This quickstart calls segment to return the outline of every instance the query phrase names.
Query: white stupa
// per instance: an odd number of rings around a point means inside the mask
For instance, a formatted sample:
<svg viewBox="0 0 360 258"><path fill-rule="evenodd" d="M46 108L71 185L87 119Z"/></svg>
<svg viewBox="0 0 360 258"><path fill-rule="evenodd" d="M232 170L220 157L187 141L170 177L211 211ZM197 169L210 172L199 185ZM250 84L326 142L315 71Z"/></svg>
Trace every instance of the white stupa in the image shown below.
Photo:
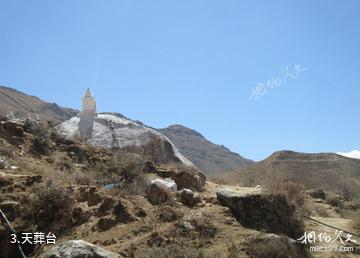
<svg viewBox="0 0 360 258"><path fill-rule="evenodd" d="M82 115L89 115L96 116L97 112L96 111L96 102L95 98L94 98L92 93L91 93L89 88L88 88L84 95L82 99Z"/></svg>

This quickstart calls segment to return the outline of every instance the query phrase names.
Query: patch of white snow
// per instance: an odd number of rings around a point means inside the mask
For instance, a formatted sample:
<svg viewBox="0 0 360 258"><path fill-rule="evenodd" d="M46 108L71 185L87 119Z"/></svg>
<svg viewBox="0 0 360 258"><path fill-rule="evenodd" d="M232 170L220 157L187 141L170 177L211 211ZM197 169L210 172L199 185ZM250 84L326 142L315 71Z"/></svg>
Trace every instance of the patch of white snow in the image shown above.
<svg viewBox="0 0 360 258"><path fill-rule="evenodd" d="M338 152L337 154L344 156L349 158L360 159L360 151L356 150L353 151L345 153L347 152Z"/></svg>

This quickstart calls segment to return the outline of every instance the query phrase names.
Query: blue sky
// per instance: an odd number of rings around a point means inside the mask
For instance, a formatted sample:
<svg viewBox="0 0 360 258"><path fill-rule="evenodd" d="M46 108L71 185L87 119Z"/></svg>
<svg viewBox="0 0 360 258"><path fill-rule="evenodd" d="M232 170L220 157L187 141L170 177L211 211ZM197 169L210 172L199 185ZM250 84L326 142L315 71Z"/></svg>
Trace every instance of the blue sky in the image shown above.
<svg viewBox="0 0 360 258"><path fill-rule="evenodd" d="M182 124L197 130L213 142L224 145L246 157L257 160L263 159L275 151L285 149L306 152L327 152L348 151L360 148L360 123L359 116L360 100L360 30L359 1L250 1L179 1L65 0L58 1L0 0L0 85L9 86L63 106L80 109L82 95L87 87L91 88L97 100L99 110L119 112L133 119L138 119L149 125L160 128L173 124ZM305 69L294 78L294 65L300 65ZM253 89L258 95L258 100L254 100ZM279 78L276 83L266 83ZM287 66L289 73L283 73Z"/></svg>

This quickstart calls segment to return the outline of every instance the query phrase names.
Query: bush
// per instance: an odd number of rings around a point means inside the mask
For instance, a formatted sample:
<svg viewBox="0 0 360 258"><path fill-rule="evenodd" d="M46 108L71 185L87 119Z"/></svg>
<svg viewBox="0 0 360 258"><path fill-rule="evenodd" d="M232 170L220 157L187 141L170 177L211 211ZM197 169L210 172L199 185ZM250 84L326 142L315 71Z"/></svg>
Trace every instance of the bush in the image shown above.
<svg viewBox="0 0 360 258"><path fill-rule="evenodd" d="M298 206L302 206L304 203L305 199L305 195L303 192L303 185L299 182L293 182L285 178L281 178L274 176L276 177L269 177L267 181L267 188L270 193L281 193L285 194L285 195L289 202L290 202L297 205Z"/></svg>
<svg viewBox="0 0 360 258"><path fill-rule="evenodd" d="M115 153L113 159L104 163L99 163L95 165L93 169L97 171L97 180L99 184L104 185L110 184L114 185L114 191L117 193L125 196L130 195L145 195L148 189L149 182L146 173L142 172L143 165L142 160L133 156L124 154L120 151Z"/></svg>
<svg viewBox="0 0 360 258"><path fill-rule="evenodd" d="M50 148L47 139L44 137L34 137L32 141L32 144L31 149L34 154L39 155L48 155L50 151Z"/></svg>
<svg viewBox="0 0 360 258"><path fill-rule="evenodd" d="M212 222L210 218L210 217L205 214L201 214L200 216L195 217L190 221L193 226L194 226L196 231L198 232L200 237L203 238L210 238L214 237L217 231L217 229Z"/></svg>
<svg viewBox="0 0 360 258"><path fill-rule="evenodd" d="M252 258L302 258L311 257L307 252L303 246L298 246L294 243L290 242L288 238L284 237L280 237L272 236L273 237L261 238L257 238L253 239L248 243L247 250L247 254Z"/></svg>
<svg viewBox="0 0 360 258"><path fill-rule="evenodd" d="M179 239L177 241L167 245L162 245L158 246L154 245L150 248L138 249L135 254L135 257L160 258L158 257L167 258L205 258L209 257L214 258L224 258L221 251L213 249L209 249L196 247L192 246L188 243L185 242Z"/></svg>
<svg viewBox="0 0 360 258"><path fill-rule="evenodd" d="M69 190L49 182L48 184L41 183L34 186L31 190L31 194L27 197L27 201L24 208L24 216L26 221L32 225L36 225L36 230L42 232L47 232L60 233L71 225L71 215L74 202L72 194Z"/></svg>
<svg viewBox="0 0 360 258"><path fill-rule="evenodd" d="M327 203L334 207L343 208L344 204L344 202L342 198L338 195L331 195L326 199Z"/></svg>

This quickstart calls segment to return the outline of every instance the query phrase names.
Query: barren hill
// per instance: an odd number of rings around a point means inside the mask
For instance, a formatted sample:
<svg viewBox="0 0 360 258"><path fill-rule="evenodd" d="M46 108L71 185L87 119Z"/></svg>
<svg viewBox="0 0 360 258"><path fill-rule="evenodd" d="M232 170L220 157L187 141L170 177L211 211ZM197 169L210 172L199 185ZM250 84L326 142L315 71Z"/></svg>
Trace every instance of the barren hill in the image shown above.
<svg viewBox="0 0 360 258"><path fill-rule="evenodd" d="M205 172L203 173L212 174L230 171L253 164L254 162L251 160L244 158L238 154L231 151L222 145L218 145L211 142L198 132L192 129L179 125L172 125L163 129L159 129L159 131L168 137L178 148L183 155L199 168Z"/></svg>
<svg viewBox="0 0 360 258"><path fill-rule="evenodd" d="M360 160L346 157L331 153L321 153L315 154L299 153L291 151L280 151L276 152L266 159L251 166L239 169L226 175L227 178L244 185L251 185L264 184L269 180L276 180L282 178L286 178L292 181L297 181L303 183L305 187L309 189L314 188L322 188L329 191L340 193L348 192L348 194L355 194L360 192Z"/></svg>
<svg viewBox="0 0 360 258"><path fill-rule="evenodd" d="M13 111L16 117L21 117L26 118L30 115L34 115L37 114L42 121L48 121L53 120L58 123L59 122L64 121L76 115L78 111L69 108L65 108L61 107L54 103L49 103L37 97L28 95L14 89L4 86L0 86L0 115L6 115Z"/></svg>

